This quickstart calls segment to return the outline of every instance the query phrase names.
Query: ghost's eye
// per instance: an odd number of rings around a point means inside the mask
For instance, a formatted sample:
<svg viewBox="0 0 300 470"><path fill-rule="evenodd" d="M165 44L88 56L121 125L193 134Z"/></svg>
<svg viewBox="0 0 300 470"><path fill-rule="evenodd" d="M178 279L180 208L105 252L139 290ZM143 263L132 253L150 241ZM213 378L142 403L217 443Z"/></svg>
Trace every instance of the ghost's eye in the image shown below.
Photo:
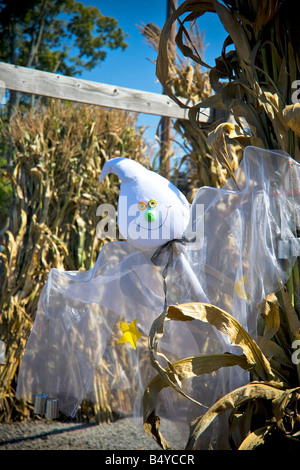
<svg viewBox="0 0 300 470"><path fill-rule="evenodd" d="M152 209L156 207L157 206L157 202L153 199L152 199L148 202L148 206Z"/></svg>
<svg viewBox="0 0 300 470"><path fill-rule="evenodd" d="M138 203L138 209L142 211L146 209L146 203L142 201Z"/></svg>

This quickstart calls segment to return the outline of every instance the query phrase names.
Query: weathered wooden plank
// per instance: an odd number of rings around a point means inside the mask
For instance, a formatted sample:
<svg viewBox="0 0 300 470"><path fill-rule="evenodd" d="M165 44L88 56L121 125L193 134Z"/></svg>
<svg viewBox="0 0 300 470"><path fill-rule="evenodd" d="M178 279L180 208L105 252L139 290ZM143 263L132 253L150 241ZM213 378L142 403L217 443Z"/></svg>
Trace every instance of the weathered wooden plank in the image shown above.
<svg viewBox="0 0 300 470"><path fill-rule="evenodd" d="M122 109L131 111L175 118L187 119L188 118L186 109L181 108L168 97L164 95L115 86L100 83L37 70L0 62L0 79L4 84L6 89L32 94L74 101L88 104L99 105L105 107ZM206 121L205 117L202 121Z"/></svg>

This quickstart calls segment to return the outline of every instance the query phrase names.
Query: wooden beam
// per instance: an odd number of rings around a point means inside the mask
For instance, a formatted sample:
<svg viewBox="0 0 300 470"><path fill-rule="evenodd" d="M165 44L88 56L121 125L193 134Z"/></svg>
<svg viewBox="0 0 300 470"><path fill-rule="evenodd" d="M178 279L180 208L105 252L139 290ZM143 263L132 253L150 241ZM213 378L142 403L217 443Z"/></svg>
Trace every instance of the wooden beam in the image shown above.
<svg viewBox="0 0 300 470"><path fill-rule="evenodd" d="M162 176L164 173L169 174L170 169L171 143L172 118L163 116L161 120L160 127L160 169ZM175 42L176 38L176 22L172 24L169 39L169 46L173 52L171 53L175 58L175 50L176 46ZM177 0L167 0L167 16L167 20L177 8Z"/></svg>
<svg viewBox="0 0 300 470"><path fill-rule="evenodd" d="M167 96L159 94L147 92L126 88L65 76L0 62L0 84L7 89L20 92L79 102L88 104L137 112L162 116L167 116L173 118L188 119L188 110L180 107ZM204 116L203 121L208 120Z"/></svg>
<svg viewBox="0 0 300 470"><path fill-rule="evenodd" d="M67 100L136 112L182 119L188 119L188 110L180 107L167 96L159 94L110 85L51 73L33 69L0 62L0 84L7 89L32 94ZM204 110L200 121L207 122L209 115L209 110Z"/></svg>

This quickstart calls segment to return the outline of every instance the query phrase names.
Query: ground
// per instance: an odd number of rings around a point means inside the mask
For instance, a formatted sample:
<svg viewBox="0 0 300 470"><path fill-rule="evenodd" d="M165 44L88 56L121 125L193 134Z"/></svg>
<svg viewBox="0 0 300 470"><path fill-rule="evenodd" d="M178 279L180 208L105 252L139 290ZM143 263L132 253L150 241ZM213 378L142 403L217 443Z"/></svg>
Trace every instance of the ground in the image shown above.
<svg viewBox="0 0 300 470"><path fill-rule="evenodd" d="M104 424L82 423L32 420L19 423L0 424L0 450L160 450L154 439L143 431L141 424L137 423L131 418L123 418L111 423ZM174 449L180 449L182 445L182 437L178 429L175 425L168 422L162 422L161 429L166 438L172 440Z"/></svg>

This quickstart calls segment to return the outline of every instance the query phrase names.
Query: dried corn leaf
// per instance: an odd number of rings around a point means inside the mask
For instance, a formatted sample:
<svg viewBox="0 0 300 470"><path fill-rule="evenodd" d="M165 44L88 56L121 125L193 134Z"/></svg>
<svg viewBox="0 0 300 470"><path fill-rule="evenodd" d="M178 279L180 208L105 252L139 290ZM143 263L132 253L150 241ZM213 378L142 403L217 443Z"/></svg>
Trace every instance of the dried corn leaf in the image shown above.
<svg viewBox="0 0 300 470"><path fill-rule="evenodd" d="M299 137L300 137L300 103L294 103L296 104L287 105L282 111L282 115L284 120L289 128Z"/></svg>
<svg viewBox="0 0 300 470"><path fill-rule="evenodd" d="M264 26L272 20L276 12L279 2L279 0L261 0L258 2L258 8L256 16L255 27L256 31L257 30Z"/></svg>
<svg viewBox="0 0 300 470"><path fill-rule="evenodd" d="M186 448L187 450L191 450L195 448L196 442L204 431L207 429L217 416L228 410L236 409L250 401L259 398L266 400L273 400L281 396L283 390L273 387L266 383L257 383L253 382L237 389L224 396L219 400L202 416L193 421L188 442Z"/></svg>
<svg viewBox="0 0 300 470"><path fill-rule="evenodd" d="M233 99L230 105L230 108L234 116L238 118L243 117L247 123L252 135L251 136L251 142L249 142L250 145L254 145L259 147L264 148L268 147L268 141L266 136L264 127L262 124L260 117L257 113L257 110L251 105L247 103L240 99Z"/></svg>
<svg viewBox="0 0 300 470"><path fill-rule="evenodd" d="M238 449L239 450L253 450L260 446L264 444L266 436L267 436L272 427L273 426L265 426L263 427L258 429L248 435L241 444Z"/></svg>
<svg viewBox="0 0 300 470"><path fill-rule="evenodd" d="M237 137L236 128L237 126L231 123L227 122L218 125L216 129L211 132L208 136L208 142L217 158L220 163L225 167L237 186L238 187L236 180L233 166L230 158L228 152L226 141L226 137L233 138Z"/></svg>
<svg viewBox="0 0 300 470"><path fill-rule="evenodd" d="M218 354L195 356L183 359L173 363L165 369L164 374L157 374L148 385L144 395L144 417L146 421L148 417L155 408L157 396L162 389L168 386L168 381L165 375L170 377L173 381L173 374L178 377L180 382L184 380L202 375L211 373L223 367L239 366L248 371L251 367L244 356L235 355L233 354L225 353L223 354ZM199 405L204 406L204 405L199 403Z"/></svg>
<svg viewBox="0 0 300 470"><path fill-rule="evenodd" d="M261 340L260 347L263 348L268 341L275 335L278 330L280 326L280 308L278 300L275 294L270 294L266 298L261 305L262 310L261 315L265 322L265 328Z"/></svg>
<svg viewBox="0 0 300 470"><path fill-rule="evenodd" d="M257 84L258 94L257 98L258 100L258 107L262 107L266 115L270 119L274 131L279 148L286 151L288 150L288 136L287 132L288 128L284 117L282 113L283 105L280 98L279 94L261 90Z"/></svg>
<svg viewBox="0 0 300 470"><path fill-rule="evenodd" d="M185 397L203 407L204 405L185 394L180 384L184 380L215 371L222 367L237 365L247 370L251 368L264 380L269 380L275 378L270 365L260 349L238 322L230 315L224 311L212 305L199 303L189 303L170 307L157 318L152 325L149 337L150 353L154 366L159 372L146 388L143 401L144 409L144 428L146 432L150 433L162 448L169 448L169 444L164 439L159 430L159 417L156 416L155 411L158 395L162 389L169 386ZM228 354L199 356L183 359L171 364L166 356L157 350L159 342L164 334L164 327L165 321L191 321L195 319L209 323L214 326L221 332L229 337L232 344L240 346L246 356L239 356ZM159 362L161 356L167 361L168 366L164 369Z"/></svg>
<svg viewBox="0 0 300 470"><path fill-rule="evenodd" d="M277 397L273 399L272 404L272 410L275 418L276 418L278 424L280 422L285 414L285 411L292 398L296 396L298 399L299 397L299 393L300 387L297 387L293 389L289 389L283 392Z"/></svg>
<svg viewBox="0 0 300 470"><path fill-rule="evenodd" d="M271 358L272 359L282 366L283 365L290 367L292 366L291 361L291 356L287 354L287 352L273 340L265 341L264 342L264 337L262 337L263 341L263 342L260 346L263 352L270 362ZM273 371L273 367L272 365L272 369Z"/></svg>
<svg viewBox="0 0 300 470"><path fill-rule="evenodd" d="M214 5L217 13L226 31L227 31L235 45L236 50L239 60L239 65L246 69L247 77L250 83L252 83L252 76L249 70L249 74L247 71L251 63L251 52L249 43L244 29L241 24L231 11L225 6L218 1L214 0Z"/></svg>
<svg viewBox="0 0 300 470"><path fill-rule="evenodd" d="M170 444L168 442L164 437L159 430L160 424L160 418L153 412L154 413L150 414L147 420L144 424L144 428L145 432L151 435L158 444L163 450L170 450L171 448Z"/></svg>
<svg viewBox="0 0 300 470"><path fill-rule="evenodd" d="M182 15L187 14L186 18L180 21L180 27L176 37L176 42L179 47L186 56L191 58L200 64L209 67L202 59L198 51L196 51L188 36L184 23L186 22L192 21L207 12L215 12L214 2L212 1L186 0L169 16L162 29L158 49L158 54L156 64L156 73L157 77L163 86L164 92L174 100L180 107L186 107L185 103L180 100L176 97L172 88L170 85L171 69L170 65L172 62L168 45L173 25Z"/></svg>
<svg viewBox="0 0 300 470"><path fill-rule="evenodd" d="M143 397L144 419L144 430L152 436L164 449L169 448L169 445L162 435L159 430L159 418L155 414L155 410L158 396L161 390L169 385L169 377L173 383L175 374L180 381L193 378L205 374L211 373L223 367L239 366L248 371L250 367L245 357L226 353L222 354L196 356L183 359L174 363L165 369L165 376L161 373L156 375L147 386ZM195 402L200 406L206 408L206 406L183 393L176 386L175 389L191 400ZM168 447L163 447L164 444Z"/></svg>
<svg viewBox="0 0 300 470"><path fill-rule="evenodd" d="M300 337L300 321L298 317L297 313L292 303L292 296L283 286L280 291L280 293L282 297L284 308L285 315L288 325L288 326L292 341L295 339L299 339Z"/></svg>
<svg viewBox="0 0 300 470"><path fill-rule="evenodd" d="M233 345L240 346L243 350L249 364L249 365L253 365L255 371L262 380L271 380L275 378L268 361L256 343L244 329L235 318L223 310L213 305L200 303L188 303L169 307L167 317L173 320L188 321L193 319L197 319L211 324L228 337Z"/></svg>

